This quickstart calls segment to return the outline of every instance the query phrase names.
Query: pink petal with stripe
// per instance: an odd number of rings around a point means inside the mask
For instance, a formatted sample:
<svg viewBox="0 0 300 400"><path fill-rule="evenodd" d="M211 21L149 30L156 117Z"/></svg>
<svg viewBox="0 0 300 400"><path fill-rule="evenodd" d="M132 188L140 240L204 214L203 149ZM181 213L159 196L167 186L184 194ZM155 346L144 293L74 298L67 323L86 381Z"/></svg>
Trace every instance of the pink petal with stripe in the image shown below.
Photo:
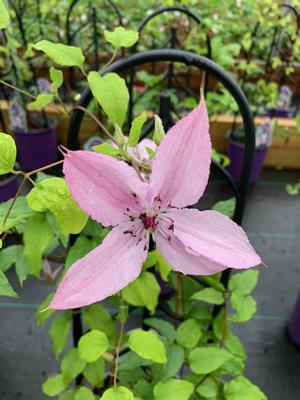
<svg viewBox="0 0 300 400"><path fill-rule="evenodd" d="M69 188L73 196L79 207L94 219L105 226L113 226L125 220L129 208L132 211L141 211L139 201L143 194L145 189L145 185L138 177L134 169L124 162L115 159L109 156L94 152L84 151L69 151L65 156L63 171Z"/></svg>
<svg viewBox="0 0 300 400"><path fill-rule="evenodd" d="M176 123L166 135L157 150L153 165L149 188L147 198L159 195L164 205L168 205L170 202L173 206L180 207L195 204L202 195L206 187L210 171L211 143L209 133L209 125L208 116L205 104L202 100L200 105L185 117Z"/></svg>
<svg viewBox="0 0 300 400"><path fill-rule="evenodd" d="M131 223L127 222L116 227L107 235L102 244L80 259L68 270L57 290L49 308L61 310L63 309L78 308L104 299L116 293L138 277L141 271L142 265L147 256L148 250L148 239L142 231L139 236L134 237L130 234L124 232L131 227Z"/></svg>

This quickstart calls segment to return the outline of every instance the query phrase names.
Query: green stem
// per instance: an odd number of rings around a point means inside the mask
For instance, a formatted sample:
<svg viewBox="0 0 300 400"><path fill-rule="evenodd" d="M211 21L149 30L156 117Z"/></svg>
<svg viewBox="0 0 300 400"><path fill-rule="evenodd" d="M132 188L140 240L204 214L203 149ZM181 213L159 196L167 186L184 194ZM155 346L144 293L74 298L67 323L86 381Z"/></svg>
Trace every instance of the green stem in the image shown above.
<svg viewBox="0 0 300 400"><path fill-rule="evenodd" d="M1 83L6 86L27 96L35 100L37 99L37 97L33 95L28 92L18 88L13 85L10 84L1 79L0 78L0 83Z"/></svg>
<svg viewBox="0 0 300 400"><path fill-rule="evenodd" d="M114 50L114 51L111 58L110 59L99 71L99 75L100 74L111 64L112 64L112 63L115 59L117 55L117 50Z"/></svg>
<svg viewBox="0 0 300 400"><path fill-rule="evenodd" d="M119 361L120 349L121 347L124 330L124 326L125 324L122 320L120 323L120 328L118 336L116 349L115 356L115 366L113 376L113 384L115 388L117 384L117 380ZM120 303L120 307L121 309L124 305L124 301L122 297L121 296Z"/></svg>

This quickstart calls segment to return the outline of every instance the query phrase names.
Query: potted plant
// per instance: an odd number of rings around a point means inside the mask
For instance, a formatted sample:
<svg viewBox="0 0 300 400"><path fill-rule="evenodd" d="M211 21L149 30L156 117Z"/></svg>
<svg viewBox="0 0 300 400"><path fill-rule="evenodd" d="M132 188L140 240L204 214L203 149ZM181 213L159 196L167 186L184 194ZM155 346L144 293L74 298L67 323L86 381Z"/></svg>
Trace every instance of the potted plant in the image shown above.
<svg viewBox="0 0 300 400"><path fill-rule="evenodd" d="M3 95L9 104L8 111L9 123L10 129L15 138L17 146L19 163L24 170L33 170L54 162L57 160L57 136L56 134L57 122L53 117L49 117L43 109L47 104L51 103L58 88L50 84L46 78L35 78L35 70L33 66L31 58L29 58L30 52L26 53L19 57L18 53L20 46L13 36L9 29L6 33L1 35L1 39L5 48L5 71L3 71L3 79L0 79L0 84ZM20 85L23 89L19 89Z"/></svg>

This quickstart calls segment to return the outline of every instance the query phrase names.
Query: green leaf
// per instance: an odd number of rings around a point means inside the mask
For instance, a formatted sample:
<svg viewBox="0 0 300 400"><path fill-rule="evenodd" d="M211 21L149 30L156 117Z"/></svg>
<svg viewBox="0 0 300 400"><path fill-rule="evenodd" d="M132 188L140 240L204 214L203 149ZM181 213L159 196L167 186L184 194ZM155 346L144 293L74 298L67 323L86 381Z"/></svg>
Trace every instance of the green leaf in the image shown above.
<svg viewBox="0 0 300 400"><path fill-rule="evenodd" d="M55 312L55 310L51 309L45 310L49 305L53 297L53 293L50 293L42 302L38 308L35 314L37 323L40 326L44 326L47 319L51 317Z"/></svg>
<svg viewBox="0 0 300 400"><path fill-rule="evenodd" d="M146 146L145 149L146 150L148 154L151 159L154 159L156 154L154 150L149 147Z"/></svg>
<svg viewBox="0 0 300 400"><path fill-rule="evenodd" d="M243 376L239 376L224 384L224 394L226 400L267 400L267 398L261 390L247 379Z"/></svg>
<svg viewBox="0 0 300 400"><path fill-rule="evenodd" d="M42 257L44 252L47 248L53 238L53 233L51 228L46 218L46 214L34 214L28 221L25 227L23 239L24 243L24 253L28 262L30 266L31 272L34 276L39 277L40 272L42 265Z"/></svg>
<svg viewBox="0 0 300 400"><path fill-rule="evenodd" d="M60 43L56 43L46 40L42 40L32 46L35 49L43 52L55 63L64 66L78 66L83 72L84 60L84 56L81 49L77 47L72 46L68 46Z"/></svg>
<svg viewBox="0 0 300 400"><path fill-rule="evenodd" d="M97 388L99 388L103 386L103 382L105 377L105 363L103 359L99 359L95 361L95 362L87 364L83 372L83 374L86 380L93 386Z"/></svg>
<svg viewBox="0 0 300 400"><path fill-rule="evenodd" d="M31 269L29 264L26 258L24 250L24 246L19 245L21 246L18 246L18 258L16 259L15 266L15 270L19 280L20 285L23 286L23 283L27 278L30 273Z"/></svg>
<svg viewBox="0 0 300 400"><path fill-rule="evenodd" d="M156 279L152 273L146 271L141 273L139 277L134 281L122 290L123 297L125 301L132 305L137 306L144 306L150 310L148 311L154 312L157 305L160 291L160 287Z"/></svg>
<svg viewBox="0 0 300 400"><path fill-rule="evenodd" d="M157 252L157 260L159 268L159 271L161 276L164 281L167 281L168 279L169 274L172 270L172 269L169 264L161 254L160 254L157 249L156 254Z"/></svg>
<svg viewBox="0 0 300 400"><path fill-rule="evenodd" d="M149 251L146 259L143 265L143 270L146 270L156 265L157 261L157 251L155 250L151 250L153 251Z"/></svg>
<svg viewBox="0 0 300 400"><path fill-rule="evenodd" d="M50 397L52 397L56 396L62 392L66 389L67 385L64 381L62 375L56 375L54 376L49 378L43 383L42 387L43 393Z"/></svg>
<svg viewBox="0 0 300 400"><path fill-rule="evenodd" d="M70 348L66 354L65 354L61 363L61 372L63 376L63 380L67 383L69 383L81 373L84 369L86 365L85 361L79 357L78 350L77 348Z"/></svg>
<svg viewBox="0 0 300 400"><path fill-rule="evenodd" d="M110 339L111 343L115 341L116 333L116 329L115 324L111 317L110 313L101 305L96 303L86 307L84 307L82 311L83 315L83 320L87 327L92 330L98 330L104 332L106 336Z"/></svg>
<svg viewBox="0 0 300 400"><path fill-rule="evenodd" d="M59 355L65 346L67 342L68 335L70 331L71 327L72 312L68 311L67 311L52 321L49 331L49 333L52 339L53 351L56 359Z"/></svg>
<svg viewBox="0 0 300 400"><path fill-rule="evenodd" d="M177 345L173 344L167 344L166 347L167 362L164 364L156 364L152 366L152 372L154 377L159 380L166 380L175 376L181 369L183 365L184 361L184 356L185 356L183 348Z"/></svg>
<svg viewBox="0 0 300 400"><path fill-rule="evenodd" d="M102 143L104 144L101 144L93 146L93 150L99 153L106 154L106 155L115 156L119 155L119 149L110 145L106 143Z"/></svg>
<svg viewBox="0 0 300 400"><path fill-rule="evenodd" d="M118 124L121 129L126 117L129 99L129 93L124 79L120 77L115 73L109 73L102 77L97 72L93 71L88 74L88 83L93 95L104 111L110 119L114 124Z"/></svg>
<svg viewBox="0 0 300 400"><path fill-rule="evenodd" d="M239 357L243 360L247 359L246 358L246 353L243 345L239 338L235 335L233 333L229 332L230 333L227 333L224 343L225 347L228 351L234 355Z"/></svg>
<svg viewBox="0 0 300 400"><path fill-rule="evenodd" d="M189 364L192 371L198 374L207 374L212 372L216 370L224 364L228 360L233 356L230 353L223 349L215 347L199 347L192 350L189 355Z"/></svg>
<svg viewBox="0 0 300 400"><path fill-rule="evenodd" d="M239 291L240 290L236 290L231 294L230 298L232 307L236 312L235 316L230 317L230 320L234 322L245 322L251 319L252 317L256 312L256 302L254 298L252 296L248 295L245 296L244 293Z"/></svg>
<svg viewBox="0 0 300 400"><path fill-rule="evenodd" d="M0 269L2 272L6 272L11 266L15 264L20 254L20 248L23 249L23 245L14 245L7 247L0 251Z"/></svg>
<svg viewBox="0 0 300 400"><path fill-rule="evenodd" d="M56 90L60 88L62 86L64 78L63 75L62 71L57 69L52 66L51 65L50 72L50 78L52 82L55 89Z"/></svg>
<svg viewBox="0 0 300 400"><path fill-rule="evenodd" d="M130 147L134 147L138 144L142 128L145 123L147 119L147 115L146 112L144 112L134 119L131 126L127 144L129 148Z"/></svg>
<svg viewBox="0 0 300 400"><path fill-rule="evenodd" d="M122 27L116 27L113 32L105 30L104 31L104 36L107 41L112 44L115 49L117 50L123 47L127 48L132 47L138 40L138 36L139 38L138 32L132 30L128 30Z"/></svg>
<svg viewBox="0 0 300 400"><path fill-rule="evenodd" d="M0 273L0 296L14 297L18 297L17 293L15 292L9 283L5 275L1 270Z"/></svg>
<svg viewBox="0 0 300 400"><path fill-rule="evenodd" d="M140 356L146 359L149 359L155 362L160 363L164 363L167 361L165 348L163 343L155 333L150 331L144 331L141 329L137 329L132 331L129 337L128 345L130 349L136 353Z"/></svg>
<svg viewBox="0 0 300 400"><path fill-rule="evenodd" d="M82 336L79 341L78 348L79 352L79 356L83 359L88 363L96 361L107 349L109 345L108 339L104 333L100 331L96 330L91 330L91 331Z"/></svg>
<svg viewBox="0 0 300 400"><path fill-rule="evenodd" d="M174 379L170 379L164 382L160 382L155 385L153 390L154 394L154 400L188 400L192 394L194 390L194 384L185 380Z"/></svg>
<svg viewBox="0 0 300 400"><path fill-rule="evenodd" d="M83 236L79 236L76 240L75 242L68 252L66 259L65 266L67 270L71 265L84 256L96 247L97 247L98 243L93 239L89 239Z"/></svg>
<svg viewBox="0 0 300 400"><path fill-rule="evenodd" d="M59 396L58 400L74 400L74 394L73 390L68 390L66 391Z"/></svg>
<svg viewBox="0 0 300 400"><path fill-rule="evenodd" d="M217 396L219 391L219 386L218 382L215 377L208 376L197 388L196 390L198 394L205 398L211 398Z"/></svg>
<svg viewBox="0 0 300 400"><path fill-rule="evenodd" d="M88 216L79 208L71 195L65 180L62 178L55 178L46 179L36 185L27 196L28 205L35 211L40 212L51 211L54 215L63 234L77 234L83 229L87 222Z"/></svg>
<svg viewBox="0 0 300 400"><path fill-rule="evenodd" d="M16 160L16 147L14 139L9 135L0 132L0 175L11 173L14 169L15 164Z"/></svg>
<svg viewBox="0 0 300 400"><path fill-rule="evenodd" d="M154 129L153 140L158 147L165 135L165 133L162 122L159 116L158 115L154 115L155 121Z"/></svg>
<svg viewBox="0 0 300 400"><path fill-rule="evenodd" d="M234 357L224 363L219 370L218 373L221 375L237 376L243 374L244 372L244 367L245 369L244 363L241 359L241 358Z"/></svg>
<svg viewBox="0 0 300 400"><path fill-rule="evenodd" d="M122 386L120 386L116 388L111 388L105 391L103 395L100 399L101 400L134 400L134 397L131 391L129 391L126 387Z"/></svg>
<svg viewBox="0 0 300 400"><path fill-rule="evenodd" d="M156 329L157 330L165 337L171 342L173 342L174 341L176 337L176 333L175 329L171 323L167 321L161 319L155 318L149 318L144 320L144 323L149 326Z"/></svg>
<svg viewBox="0 0 300 400"><path fill-rule="evenodd" d="M76 391L75 395L74 400L95 400L95 397L93 393L89 388L85 387L81 387Z"/></svg>
<svg viewBox="0 0 300 400"><path fill-rule="evenodd" d="M177 342L177 343L186 348L192 348L196 346L200 338L202 333L201 329L201 325L194 319L187 319L178 326L176 338Z"/></svg>
<svg viewBox="0 0 300 400"><path fill-rule="evenodd" d="M259 275L259 271L255 269L250 269L245 271L236 273L231 276L229 283L229 289L232 291L237 290L241 293L246 295L251 293L255 287L256 287Z"/></svg>
<svg viewBox="0 0 300 400"><path fill-rule="evenodd" d="M221 201L217 202L212 208L212 209L221 213L227 216L232 219L233 218L236 204L236 200L234 196L233 198L227 199L229 200Z"/></svg>
<svg viewBox="0 0 300 400"><path fill-rule="evenodd" d="M39 94L36 99L36 100L28 104L28 109L31 110L37 110L42 108L46 106L52 102L54 97L53 94Z"/></svg>
<svg viewBox="0 0 300 400"><path fill-rule="evenodd" d="M33 211L28 207L27 201L25 196L19 196L16 201L6 222L3 230L4 232L16 227L28 218L33 215ZM13 199L6 202L0 203L0 221L1 225L5 217L12 203Z"/></svg>
<svg viewBox="0 0 300 400"><path fill-rule="evenodd" d="M10 19L9 14L7 10L3 0L0 0L0 29L6 29L9 24Z"/></svg>
<svg viewBox="0 0 300 400"><path fill-rule="evenodd" d="M224 299L224 294L217 290L213 288L206 288L198 292L194 293L192 297L190 297L194 300L204 301L211 304L220 305L224 303L225 297Z"/></svg>

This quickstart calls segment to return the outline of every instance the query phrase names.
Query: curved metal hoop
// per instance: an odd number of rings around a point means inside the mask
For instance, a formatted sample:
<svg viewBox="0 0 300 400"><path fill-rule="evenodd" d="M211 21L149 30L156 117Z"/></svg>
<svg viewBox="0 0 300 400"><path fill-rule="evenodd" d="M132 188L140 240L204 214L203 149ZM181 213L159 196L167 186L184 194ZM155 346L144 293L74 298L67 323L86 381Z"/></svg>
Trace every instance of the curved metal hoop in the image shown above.
<svg viewBox="0 0 300 400"><path fill-rule="evenodd" d="M234 216L234 220L241 225L245 205L247 192L255 147L255 126L248 102L243 92L239 86L225 71L212 61L206 58L187 51L163 49L164 50L152 50L132 55L127 58L119 60L107 68L103 73L113 72L120 73L143 64L157 62L177 62L182 63L188 66L193 66L203 70L215 77L231 93L237 104L241 114L245 131L245 153L240 182L237 186L237 201ZM78 149L78 139L83 116L82 110L75 110L71 118L68 135L68 148L73 149ZM88 87L81 96L80 105L86 108L92 99L92 93Z"/></svg>

